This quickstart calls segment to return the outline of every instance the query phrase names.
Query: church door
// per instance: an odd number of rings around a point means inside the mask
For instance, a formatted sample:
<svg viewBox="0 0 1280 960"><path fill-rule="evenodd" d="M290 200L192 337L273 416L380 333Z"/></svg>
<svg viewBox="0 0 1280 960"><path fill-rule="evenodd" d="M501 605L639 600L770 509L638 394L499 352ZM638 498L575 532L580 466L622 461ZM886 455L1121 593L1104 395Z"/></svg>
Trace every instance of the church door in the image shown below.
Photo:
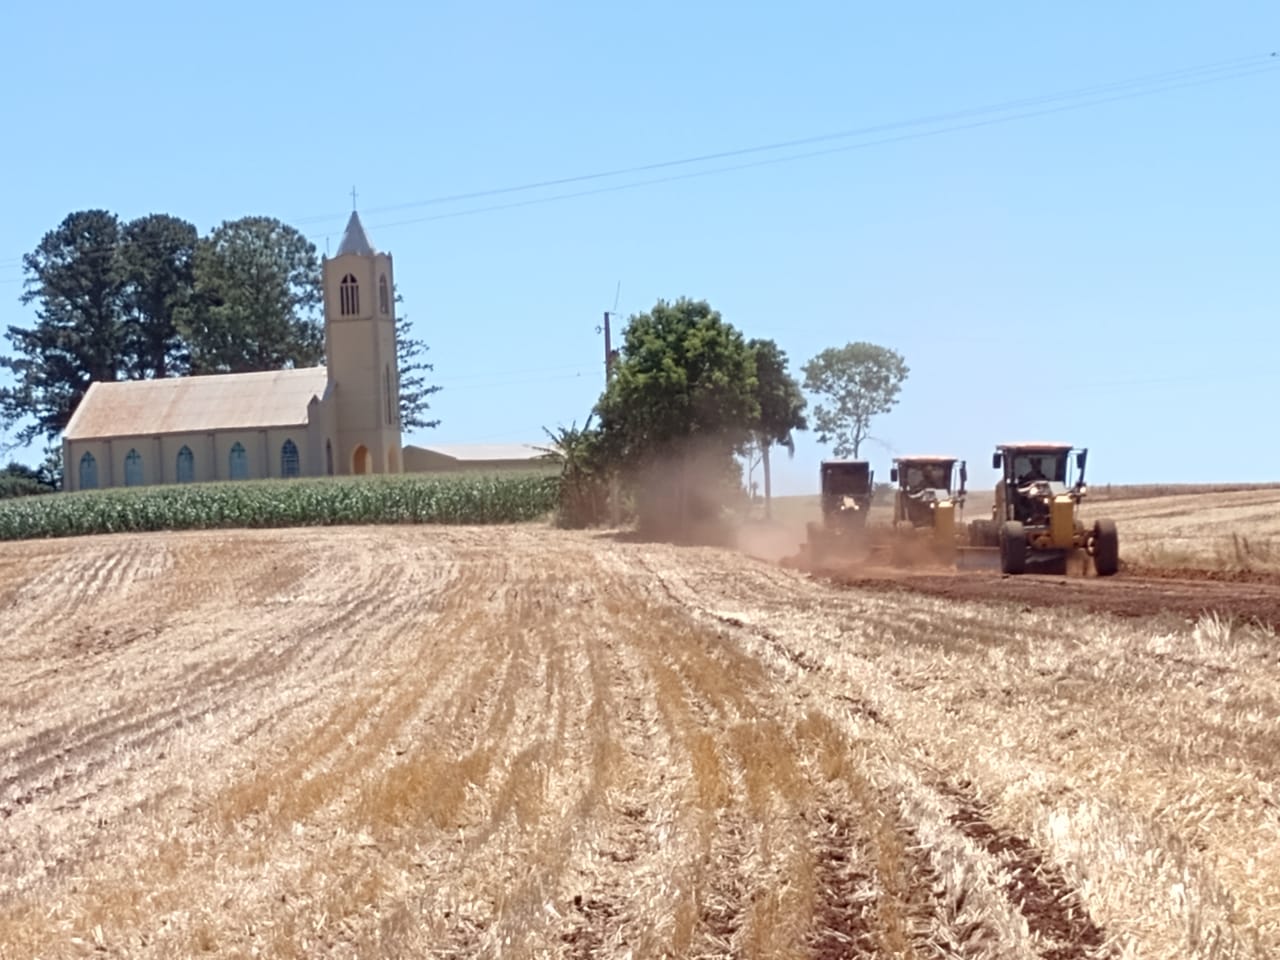
<svg viewBox="0 0 1280 960"><path fill-rule="evenodd" d="M371 472L371 458L367 447L363 445L359 445L355 450L353 456L353 473L358 474L367 474Z"/></svg>

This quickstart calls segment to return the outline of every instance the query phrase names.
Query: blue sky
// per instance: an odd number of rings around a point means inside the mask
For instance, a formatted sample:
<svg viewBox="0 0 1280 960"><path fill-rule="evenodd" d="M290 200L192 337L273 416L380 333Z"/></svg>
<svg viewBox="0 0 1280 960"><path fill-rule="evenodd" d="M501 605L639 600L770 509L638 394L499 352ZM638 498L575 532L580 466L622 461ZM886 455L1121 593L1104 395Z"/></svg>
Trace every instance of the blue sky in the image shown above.
<svg viewBox="0 0 1280 960"><path fill-rule="evenodd" d="M230 3L210 5L148 3L21 5L9 11L0 81L7 92L6 215L0 219L0 324L26 324L19 259L70 211L101 206L129 218L160 211L192 220L202 231L248 213L277 216L336 249L355 185L371 242L392 253L406 311L436 364L438 430L407 437L406 442L541 441L542 429L585 419L603 383L599 320L616 300L623 316L682 295L707 299L747 335L775 338L798 366L824 347L865 339L901 350L912 369L897 409L876 421L867 455L885 475L892 452L952 452L971 461L971 482L985 483L993 443L1032 435L1090 446L1093 482L1280 480L1280 446L1269 442L1279 313L1280 57L1280 4L1258 2L1029 4L677 3ZM1050 104L1074 109L937 132L1009 112L896 130L922 136L879 144L882 134L467 201L423 201L971 110L1188 68L1237 61L1243 66L1184 75L1187 84L1089 106L1079 97ZM777 469L779 492L810 492L823 449L808 435ZM707 175L558 200L566 194L715 169ZM854 149L733 171L721 168L835 146Z"/></svg>

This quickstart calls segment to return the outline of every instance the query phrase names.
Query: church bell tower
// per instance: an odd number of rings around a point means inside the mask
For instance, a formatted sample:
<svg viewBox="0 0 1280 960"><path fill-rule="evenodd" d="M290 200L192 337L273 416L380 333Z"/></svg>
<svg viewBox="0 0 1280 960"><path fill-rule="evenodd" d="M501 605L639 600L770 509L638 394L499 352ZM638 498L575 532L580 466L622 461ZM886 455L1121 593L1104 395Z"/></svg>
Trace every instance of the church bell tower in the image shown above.
<svg viewBox="0 0 1280 960"><path fill-rule="evenodd" d="M329 385L335 410L336 434L332 444L334 474L378 474L402 472L398 369L396 350L393 267L391 255L373 250L357 214L353 209L336 255L323 260L323 288L325 327L325 351Z"/></svg>

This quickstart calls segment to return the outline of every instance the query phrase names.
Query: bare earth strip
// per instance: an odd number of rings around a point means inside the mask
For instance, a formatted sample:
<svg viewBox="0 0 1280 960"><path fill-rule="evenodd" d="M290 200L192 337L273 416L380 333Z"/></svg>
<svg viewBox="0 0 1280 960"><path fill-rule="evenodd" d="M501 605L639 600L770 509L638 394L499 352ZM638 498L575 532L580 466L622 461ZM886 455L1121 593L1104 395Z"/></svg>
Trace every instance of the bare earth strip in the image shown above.
<svg viewBox="0 0 1280 960"><path fill-rule="evenodd" d="M526 527L494 529L374 528L110 537L0 546L0 957L169 956L685 957L1262 958L1280 954L1280 646L1268 628L1213 619L1123 618L965 596L843 586L720 550L687 550Z"/></svg>

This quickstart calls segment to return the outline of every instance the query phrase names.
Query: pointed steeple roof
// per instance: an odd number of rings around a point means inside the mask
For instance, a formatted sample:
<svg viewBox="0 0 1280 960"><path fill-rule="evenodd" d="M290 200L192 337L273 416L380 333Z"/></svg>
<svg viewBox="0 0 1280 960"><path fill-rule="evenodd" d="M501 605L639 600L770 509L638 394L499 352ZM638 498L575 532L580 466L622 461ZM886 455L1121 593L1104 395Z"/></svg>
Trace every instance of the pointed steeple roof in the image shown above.
<svg viewBox="0 0 1280 960"><path fill-rule="evenodd" d="M337 251L337 256L352 254L364 256L374 256L374 250L369 242L357 213L354 209L344 231L341 243Z"/></svg>

